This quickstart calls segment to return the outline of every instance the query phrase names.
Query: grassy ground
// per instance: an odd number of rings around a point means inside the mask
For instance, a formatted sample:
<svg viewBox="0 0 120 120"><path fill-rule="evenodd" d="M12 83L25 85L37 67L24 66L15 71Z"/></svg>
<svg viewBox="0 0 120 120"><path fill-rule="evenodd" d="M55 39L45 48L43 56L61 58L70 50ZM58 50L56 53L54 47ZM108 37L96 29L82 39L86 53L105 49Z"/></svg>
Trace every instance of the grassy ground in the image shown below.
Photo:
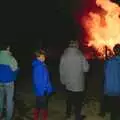
<svg viewBox="0 0 120 120"><path fill-rule="evenodd" d="M22 95L17 98L19 98L16 102L16 108L15 115L14 119L17 120L30 120L34 119L31 117L33 117L32 113L32 109L34 106L34 96L30 94L22 94ZM65 107L65 103L64 99L65 99L64 95L63 95L59 93L60 94L57 94L51 97L49 101L49 120L64 120ZM91 100L84 105L82 112L84 114L87 116L85 120L107 120L109 119L109 115L107 115L104 119L100 117L97 115L99 111L99 102L94 98L90 98ZM72 117L71 120L74 120L74 117Z"/></svg>
<svg viewBox="0 0 120 120"><path fill-rule="evenodd" d="M100 85L102 81L103 77L103 71L102 69L103 63L99 64L101 63L94 64L94 61L89 74L88 76L87 74L87 82L86 88L87 86L87 92L86 97L82 111L84 115L85 114L87 116L85 120L109 120L109 114L104 118L99 117L98 115L100 103L99 102L101 94L101 87ZM34 96L32 90L31 79L27 77L25 78L20 78L19 82L17 84L17 91L15 108L15 114L14 119L17 120L32 120L32 110L35 104L35 101ZM56 65L52 65L50 68L50 70L52 74L53 86L54 84L57 89L57 93L50 98L49 103L49 120L64 120L65 106L65 97L64 92L61 91L60 83L59 81L58 68L56 68ZM72 117L71 120L74 120L74 117Z"/></svg>

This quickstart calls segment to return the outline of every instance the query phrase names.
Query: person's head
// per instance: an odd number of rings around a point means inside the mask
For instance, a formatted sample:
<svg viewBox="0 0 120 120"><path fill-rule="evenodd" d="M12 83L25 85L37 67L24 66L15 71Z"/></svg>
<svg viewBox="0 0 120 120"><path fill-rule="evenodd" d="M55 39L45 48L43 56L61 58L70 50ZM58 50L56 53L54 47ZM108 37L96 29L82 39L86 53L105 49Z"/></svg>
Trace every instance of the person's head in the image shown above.
<svg viewBox="0 0 120 120"><path fill-rule="evenodd" d="M0 43L0 50L3 50L10 51L10 45L6 43L2 43L1 45Z"/></svg>
<svg viewBox="0 0 120 120"><path fill-rule="evenodd" d="M113 49L113 50L115 54L116 55L120 55L120 44L116 44Z"/></svg>
<svg viewBox="0 0 120 120"><path fill-rule="evenodd" d="M75 40L71 40L69 43L69 47L74 47L79 48L79 45L77 40L73 41Z"/></svg>
<svg viewBox="0 0 120 120"><path fill-rule="evenodd" d="M46 52L43 50L37 50L35 53L36 58L42 62L44 62L46 59Z"/></svg>

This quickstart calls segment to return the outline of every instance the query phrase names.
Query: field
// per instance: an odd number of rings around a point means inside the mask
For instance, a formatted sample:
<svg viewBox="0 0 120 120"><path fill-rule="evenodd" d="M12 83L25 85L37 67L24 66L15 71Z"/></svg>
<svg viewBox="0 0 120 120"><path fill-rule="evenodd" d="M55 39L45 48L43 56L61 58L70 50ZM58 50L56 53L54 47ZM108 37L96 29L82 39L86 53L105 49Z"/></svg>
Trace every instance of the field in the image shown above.
<svg viewBox="0 0 120 120"><path fill-rule="evenodd" d="M86 96L84 101L84 105L82 111L82 113L86 115L87 117L86 116L85 120L109 120L109 114L106 115L105 118L99 117L98 115L99 111L101 94L102 89L103 73L103 63L99 61L92 61L90 62L91 66L90 71L86 76ZM17 120L31 120L33 119L32 110L33 109L35 104L35 100L32 89L31 78L31 73L27 73L30 75L23 76L22 74L17 83L16 90L16 97L15 108L15 112L14 119ZM64 120L65 106L65 94L64 90L63 90L59 80L58 68L58 64L56 63L55 65L51 64L48 66L51 73L52 82L56 89L56 93L50 98L49 103L49 120ZM74 120L74 117L72 117L71 120Z"/></svg>

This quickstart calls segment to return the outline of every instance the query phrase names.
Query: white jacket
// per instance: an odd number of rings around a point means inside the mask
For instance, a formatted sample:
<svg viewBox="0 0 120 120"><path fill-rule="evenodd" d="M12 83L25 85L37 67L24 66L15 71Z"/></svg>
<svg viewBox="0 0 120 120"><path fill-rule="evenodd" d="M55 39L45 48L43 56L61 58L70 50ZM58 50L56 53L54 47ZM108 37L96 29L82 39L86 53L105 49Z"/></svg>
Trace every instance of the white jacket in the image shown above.
<svg viewBox="0 0 120 120"><path fill-rule="evenodd" d="M85 86L84 83L85 85L84 80L84 72L88 72L89 68L89 65L87 61L83 55L82 54L80 50L75 47L71 47L67 48L64 52L64 53L61 58L60 63L60 79L63 85L64 84L66 87L66 89L74 92L84 91L85 88L83 87Z"/></svg>

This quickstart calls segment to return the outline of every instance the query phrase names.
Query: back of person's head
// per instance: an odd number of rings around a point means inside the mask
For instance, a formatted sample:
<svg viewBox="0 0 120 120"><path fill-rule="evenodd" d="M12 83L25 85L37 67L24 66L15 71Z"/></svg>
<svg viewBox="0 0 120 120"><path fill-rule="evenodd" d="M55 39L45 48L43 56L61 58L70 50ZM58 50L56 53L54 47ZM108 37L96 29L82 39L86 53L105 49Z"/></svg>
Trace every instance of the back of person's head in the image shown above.
<svg viewBox="0 0 120 120"><path fill-rule="evenodd" d="M73 47L78 48L79 47L78 42L77 40L71 40L69 43L69 47Z"/></svg>
<svg viewBox="0 0 120 120"><path fill-rule="evenodd" d="M9 50L10 49L10 45L6 42L2 43L0 43L0 50Z"/></svg>
<svg viewBox="0 0 120 120"><path fill-rule="evenodd" d="M120 44L116 44L113 49L113 50L115 54L116 55L120 55Z"/></svg>

